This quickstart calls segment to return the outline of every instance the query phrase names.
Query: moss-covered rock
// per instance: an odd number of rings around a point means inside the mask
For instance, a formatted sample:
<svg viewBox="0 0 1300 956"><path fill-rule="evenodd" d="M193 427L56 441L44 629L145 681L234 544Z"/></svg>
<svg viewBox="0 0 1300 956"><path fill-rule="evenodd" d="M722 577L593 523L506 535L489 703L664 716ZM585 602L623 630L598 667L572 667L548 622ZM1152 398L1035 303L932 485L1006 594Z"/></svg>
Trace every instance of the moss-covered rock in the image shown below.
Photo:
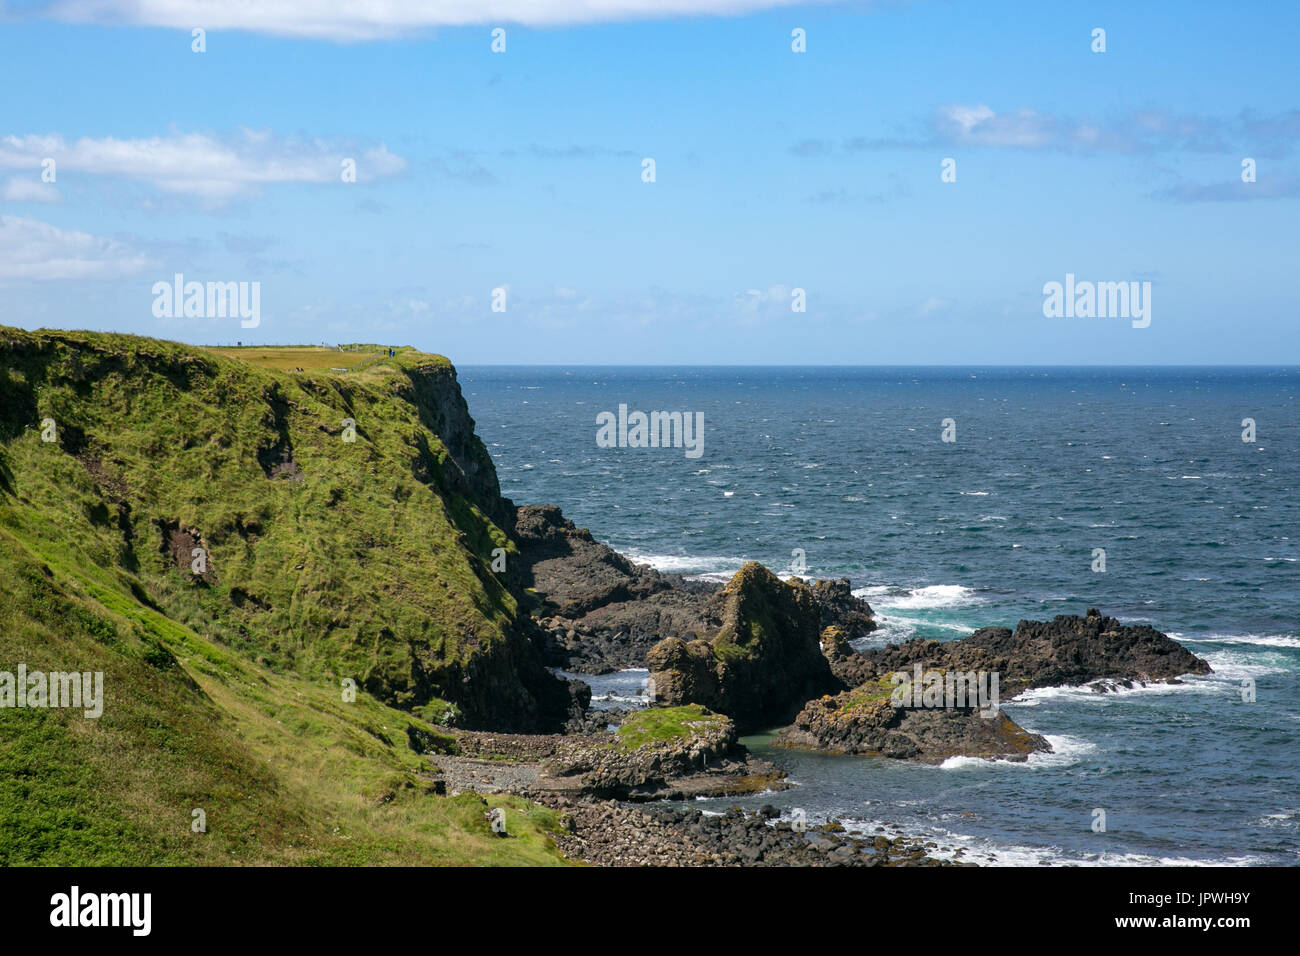
<svg viewBox="0 0 1300 956"><path fill-rule="evenodd" d="M962 756L1023 761L1032 753L1052 751L1046 739L1023 729L1000 710L986 714L973 707L918 708L898 706L893 699L895 684L883 676L847 692L811 701L776 739L776 746L819 750L836 753L912 760L937 764L951 757Z"/></svg>
<svg viewBox="0 0 1300 956"><path fill-rule="evenodd" d="M709 639L686 641L672 637L653 647L647 659L657 701L670 705L697 703L734 718L743 732L788 722L808 699L839 688L820 647L820 609L812 589L798 581L783 582L760 564L752 562L741 568L722 592L722 627Z"/></svg>

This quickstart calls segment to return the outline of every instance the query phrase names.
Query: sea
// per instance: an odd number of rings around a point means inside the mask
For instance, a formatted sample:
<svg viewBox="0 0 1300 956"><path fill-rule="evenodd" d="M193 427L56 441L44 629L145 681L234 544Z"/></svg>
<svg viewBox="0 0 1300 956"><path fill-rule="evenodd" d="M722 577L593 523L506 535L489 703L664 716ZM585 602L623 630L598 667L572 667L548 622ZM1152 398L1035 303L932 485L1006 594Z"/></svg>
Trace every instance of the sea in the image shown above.
<svg viewBox="0 0 1300 956"><path fill-rule="evenodd" d="M937 766L772 749L767 734L744 739L751 750L787 770L792 787L749 797L697 801L704 811L772 804L787 817L838 821L854 832L925 837L935 855L990 865L1297 865L1300 849L1300 367L461 367L461 385L507 496L522 504L558 504L569 518L615 549L661 570L725 581L746 561L758 560L782 575L847 578L881 624L859 647L920 638L952 641L981 628L1098 609L1127 623L1148 623L1210 662L1213 675L1105 694L1085 688L1045 688L1003 704L1012 719L1047 738L1054 752L1017 763L958 758ZM702 413L702 443L697 450L598 441L600 415L616 415L636 411ZM585 678L604 707L634 703L646 671Z"/></svg>

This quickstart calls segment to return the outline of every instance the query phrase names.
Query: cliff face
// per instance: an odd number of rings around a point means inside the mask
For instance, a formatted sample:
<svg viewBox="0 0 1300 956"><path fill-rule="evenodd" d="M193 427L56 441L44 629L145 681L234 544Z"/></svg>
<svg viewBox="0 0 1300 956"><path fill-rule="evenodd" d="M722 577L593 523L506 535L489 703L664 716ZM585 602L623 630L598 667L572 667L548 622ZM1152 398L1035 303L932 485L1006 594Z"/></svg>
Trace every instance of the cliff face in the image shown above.
<svg viewBox="0 0 1300 956"><path fill-rule="evenodd" d="M544 666L533 642L534 629L503 578L491 570L494 548L513 550L508 534L515 508L501 496L491 460L476 434L452 367L444 358L407 351L347 375L316 369L282 371L197 348L125 336L0 329L0 488L9 525L46 550L95 562L110 573L121 596L203 630L253 663L337 684L348 677L380 701L440 721L501 730L556 731L567 714L570 693Z"/></svg>
<svg viewBox="0 0 1300 956"><path fill-rule="evenodd" d="M490 455L475 431L475 425L461 391L454 367L440 357L413 353L403 356L398 364L405 379L392 382L392 394L414 407L422 425L437 436L448 456L439 472L447 490L468 498L500 528L511 532L514 518L514 504L501 496L499 483Z"/></svg>

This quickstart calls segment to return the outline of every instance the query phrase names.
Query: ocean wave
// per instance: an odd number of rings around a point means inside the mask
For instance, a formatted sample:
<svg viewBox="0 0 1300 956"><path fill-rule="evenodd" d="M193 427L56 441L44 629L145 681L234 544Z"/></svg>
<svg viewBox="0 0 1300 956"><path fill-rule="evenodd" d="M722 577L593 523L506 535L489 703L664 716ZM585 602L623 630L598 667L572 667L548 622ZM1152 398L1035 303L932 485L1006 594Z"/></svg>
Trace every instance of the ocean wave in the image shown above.
<svg viewBox="0 0 1300 956"><path fill-rule="evenodd" d="M1246 678L1252 678L1292 672L1292 668L1287 667L1280 661L1272 659L1262 661L1254 658L1249 658L1239 651L1222 651L1203 655L1215 673L1209 678L1199 678L1203 681L1221 684L1225 682L1238 682Z"/></svg>
<svg viewBox="0 0 1300 956"><path fill-rule="evenodd" d="M959 585L933 585L912 589L899 588L891 585L873 585L854 589L852 593L856 596L865 599L875 607L898 610L942 608L977 603L981 600L974 589Z"/></svg>
<svg viewBox="0 0 1300 956"><path fill-rule="evenodd" d="M975 862L982 866L1005 867L1023 867L1047 865L1103 866L1180 866L1197 867L1234 865L1243 866L1267 862L1264 858L1249 854L1223 859L1183 856L1178 857L1129 852L1112 853L1104 852L1093 853L1053 846L1044 847L1002 842L940 826L911 824L899 825L896 821L847 819L842 817L838 820L848 832L858 836L873 836L884 830L883 835L934 844L926 849L926 854L937 859Z"/></svg>
<svg viewBox="0 0 1300 956"><path fill-rule="evenodd" d="M1250 645L1266 647L1293 648L1300 648L1300 637L1289 635L1231 634L1211 634L1206 636L1194 638L1172 633L1169 635L1184 643L1211 643L1235 645Z"/></svg>
<svg viewBox="0 0 1300 956"><path fill-rule="evenodd" d="M652 554L629 549L621 552L634 563L646 564L663 573L675 573L707 579L718 579L729 581L748 559L742 557Z"/></svg>
<svg viewBox="0 0 1300 956"><path fill-rule="evenodd" d="M964 756L949 757L937 767L943 770L954 770L980 768L1017 768L1032 769L1059 768L1077 763L1084 755L1098 751L1097 745L1085 739L1066 735L1045 735L1045 739L1052 748L1052 753L1032 753L1026 761L1021 762Z"/></svg>
<svg viewBox="0 0 1300 956"><path fill-rule="evenodd" d="M1140 695L1167 695L1177 693L1221 693L1223 681L1210 680L1206 678L1184 677L1179 684L1149 682L1144 686L1137 683L1128 688L1112 684L1110 690L1103 692L1093 690L1089 684L1034 688L1025 691L1007 703L1014 707L1034 707L1060 700L1105 704L1118 699Z"/></svg>

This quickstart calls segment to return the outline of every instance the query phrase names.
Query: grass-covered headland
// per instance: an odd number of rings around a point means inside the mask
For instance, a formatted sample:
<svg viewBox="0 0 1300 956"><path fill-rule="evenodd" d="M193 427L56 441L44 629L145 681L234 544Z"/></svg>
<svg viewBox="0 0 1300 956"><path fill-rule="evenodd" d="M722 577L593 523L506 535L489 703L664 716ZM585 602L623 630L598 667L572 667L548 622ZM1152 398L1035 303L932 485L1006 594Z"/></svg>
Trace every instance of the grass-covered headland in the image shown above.
<svg viewBox="0 0 1300 956"><path fill-rule="evenodd" d="M551 729L564 711L565 692L536 659L507 581L491 569L494 549L513 550L494 473L446 359L405 349L207 349L121 335L0 330L0 672L103 672L103 716L58 707L0 707L0 865L562 863L551 837L553 813L514 798L435 794L428 756L453 745L444 725L510 730ZM492 832L488 806L506 806L507 837Z"/></svg>

